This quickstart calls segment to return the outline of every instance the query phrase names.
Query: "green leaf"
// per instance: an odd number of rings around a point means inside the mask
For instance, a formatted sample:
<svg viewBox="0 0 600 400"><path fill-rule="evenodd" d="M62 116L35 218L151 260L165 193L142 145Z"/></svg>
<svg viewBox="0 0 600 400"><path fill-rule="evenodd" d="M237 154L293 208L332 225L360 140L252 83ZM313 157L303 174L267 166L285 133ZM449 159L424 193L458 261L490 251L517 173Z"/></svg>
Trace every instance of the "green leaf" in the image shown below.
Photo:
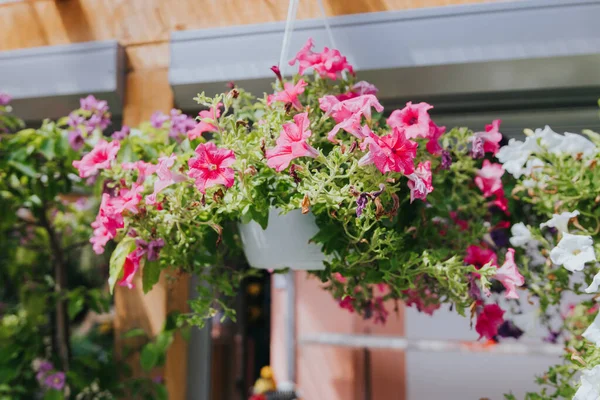
<svg viewBox="0 0 600 400"><path fill-rule="evenodd" d="M174 338L173 336L174 336L172 331L167 331L169 332L162 332L157 336L156 343L156 348L159 352L163 354L166 353Z"/></svg>
<svg viewBox="0 0 600 400"><path fill-rule="evenodd" d="M152 288L158 281L160 277L161 268L159 262L155 261L147 261L144 265L142 271L142 275L143 289L144 293L148 293Z"/></svg>
<svg viewBox="0 0 600 400"><path fill-rule="evenodd" d="M47 138L42 141L42 142L40 146L40 151L46 158L46 159L50 160L54 159L55 155L56 155L55 150L56 141L52 138Z"/></svg>
<svg viewBox="0 0 600 400"><path fill-rule="evenodd" d="M156 387L156 397L154 397L158 400L167 400L168 398L168 392L166 386L161 384L158 384Z"/></svg>
<svg viewBox="0 0 600 400"><path fill-rule="evenodd" d="M141 352L140 357L140 361L141 365L144 370L149 371L157 365L159 358L160 354L157 350L155 343L149 343L144 346Z"/></svg>
<svg viewBox="0 0 600 400"><path fill-rule="evenodd" d="M9 161L8 164L15 168L27 176L32 177L30 178L35 178L37 177L37 173L32 167L22 163L15 161Z"/></svg>
<svg viewBox="0 0 600 400"><path fill-rule="evenodd" d="M73 320L81 311L84 307L84 300L83 296L79 295L69 300L68 307L68 313L70 320Z"/></svg>
<svg viewBox="0 0 600 400"><path fill-rule="evenodd" d="M121 275L124 264L126 258L135 248L135 238L127 236L117 245L110 258L109 277L109 283L110 293L112 294L116 283L118 279Z"/></svg>
<svg viewBox="0 0 600 400"><path fill-rule="evenodd" d="M44 400L63 400L64 398L64 396L62 392L60 391L54 390L50 390L46 392L44 396Z"/></svg>
<svg viewBox="0 0 600 400"><path fill-rule="evenodd" d="M146 332L143 329L139 328L135 328L125 332L122 336L122 338L126 339L129 338L141 336L146 336Z"/></svg>

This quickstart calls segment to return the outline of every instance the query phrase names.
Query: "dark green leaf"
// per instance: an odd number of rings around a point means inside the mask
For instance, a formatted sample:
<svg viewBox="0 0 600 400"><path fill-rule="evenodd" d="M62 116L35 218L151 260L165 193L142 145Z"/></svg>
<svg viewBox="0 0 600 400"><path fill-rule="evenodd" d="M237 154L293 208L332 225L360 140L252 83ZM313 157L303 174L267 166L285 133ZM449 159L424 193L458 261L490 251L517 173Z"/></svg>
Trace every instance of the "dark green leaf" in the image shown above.
<svg viewBox="0 0 600 400"><path fill-rule="evenodd" d="M159 359L160 353L157 351L155 343L149 343L144 346L141 352L140 358L140 362L143 369L147 371L151 370L153 368L157 365Z"/></svg>
<svg viewBox="0 0 600 400"><path fill-rule="evenodd" d="M144 293L148 293L152 288L158 281L160 277L161 268L159 262L155 261L147 261L144 265L142 271L142 275L143 289Z"/></svg>

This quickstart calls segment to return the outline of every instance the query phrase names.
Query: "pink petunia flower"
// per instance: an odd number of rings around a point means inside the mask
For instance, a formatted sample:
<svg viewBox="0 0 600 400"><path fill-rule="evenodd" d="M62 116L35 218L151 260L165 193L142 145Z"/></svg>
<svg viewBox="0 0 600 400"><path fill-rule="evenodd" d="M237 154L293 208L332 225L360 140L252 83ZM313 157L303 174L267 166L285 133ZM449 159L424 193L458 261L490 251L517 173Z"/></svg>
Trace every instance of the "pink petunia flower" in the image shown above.
<svg viewBox="0 0 600 400"><path fill-rule="evenodd" d="M417 144L407 139L405 133L395 127L390 134L380 137L373 133L365 139L361 147L369 149L368 153L359 160L359 166L374 164L381 173L386 173L391 171L398 172L408 175L414 173L414 159L416 155Z"/></svg>
<svg viewBox="0 0 600 400"><path fill-rule="evenodd" d="M301 78L295 86L289 82L284 82L284 90L283 90L272 95L267 95L267 105L271 106L270 105L274 102L283 102L284 104L291 103L294 108L299 111L302 110L302 105L297 97L304 92L307 85L307 83Z"/></svg>
<svg viewBox="0 0 600 400"><path fill-rule="evenodd" d="M434 107L423 102L413 105L412 102L407 102L405 109L393 111L389 118L387 119L387 123L390 127L399 129L404 131L407 138L412 139L418 137L425 138L429 136L431 119L428 111Z"/></svg>
<svg viewBox="0 0 600 400"><path fill-rule="evenodd" d="M121 213L117 212L115 205L115 200L108 194L104 192L99 211L95 221L90 225L94 229L92 237L90 241L96 254L102 254L107 243L116 236L117 230L124 227L123 217Z"/></svg>
<svg viewBox="0 0 600 400"><path fill-rule="evenodd" d="M294 122L283 124L279 137L276 141L276 147L266 150L267 165L279 172L287 168L293 159L301 157L310 157L315 158L319 155L318 151L307 143L307 139L311 136L312 132L309 130L310 124L308 117L308 113L302 113L294 116Z"/></svg>
<svg viewBox="0 0 600 400"><path fill-rule="evenodd" d="M435 155L439 155L442 153L443 149L439 143L439 139L445 132L445 126L437 126L432 120L429 125L430 128L428 137L429 139L426 145L426 149L430 154Z"/></svg>
<svg viewBox="0 0 600 400"><path fill-rule="evenodd" d="M119 284L120 286L124 286L130 289L134 288L133 280L136 274L140 267L140 263L143 255L143 253L137 249L126 256L123 268L123 276Z"/></svg>
<svg viewBox="0 0 600 400"><path fill-rule="evenodd" d="M140 160L135 162L122 163L121 165L122 169L127 170L138 170L138 177L136 182L139 184L143 184L148 177L155 173L158 167L157 165Z"/></svg>
<svg viewBox="0 0 600 400"><path fill-rule="evenodd" d="M293 59L289 61L289 65L294 65L297 61L299 64L299 74L302 75L306 70L311 68L323 78L328 78L334 80L341 75L343 71L347 71L354 75L353 67L348 62L346 58L337 50L325 47L322 53L316 53L311 50L314 45L312 38L309 38L306 43Z"/></svg>
<svg viewBox="0 0 600 400"><path fill-rule="evenodd" d="M491 262L492 265L497 266L497 256L493 250L488 248L476 246L475 244L468 246L464 260L466 264L474 265L478 269L482 268L482 267Z"/></svg>
<svg viewBox="0 0 600 400"><path fill-rule="evenodd" d="M347 278L344 277L341 273L337 272L333 274L333 278L338 282L342 284L348 283L347 282Z"/></svg>
<svg viewBox="0 0 600 400"><path fill-rule="evenodd" d="M482 311L478 316L475 328L477 333L481 336L479 338L485 337L488 339L492 339L497 335L498 329L505 319L503 319L504 311L496 304L489 304L484 306Z"/></svg>
<svg viewBox="0 0 600 400"><path fill-rule="evenodd" d="M204 119L208 119L214 121L220 117L221 112L219 106L213 107L208 110L204 110L199 112L200 122L191 130L187 134L189 139L192 140L201 137L203 133L208 132L216 132L218 129L214 124L204 121Z"/></svg>
<svg viewBox="0 0 600 400"><path fill-rule="evenodd" d="M367 121L371 121L372 113L371 108L375 108L376 112L383 112L383 107L375 96L371 94L367 94L347 100L340 101L334 96L329 95L319 99L320 104L320 108L333 118L337 124L328 134L328 140L334 143L336 142L335 136L341 128L342 129L362 140L365 136L362 132L361 118L364 116Z"/></svg>
<svg viewBox="0 0 600 400"><path fill-rule="evenodd" d="M506 290L505 298L510 299L518 299L519 295L516 290L516 287L524 285L524 277L519 273L517 265L515 264L514 257L515 250L510 247L507 251L504 264L496 271L494 278L502 283Z"/></svg>
<svg viewBox="0 0 600 400"><path fill-rule="evenodd" d="M134 183L131 189L124 188L120 189L119 194L117 198L113 199L114 208L116 213L122 213L126 210L134 214L137 214L139 210L138 210L137 206L141 201L142 197L142 193L144 189L143 185L138 184Z"/></svg>
<svg viewBox="0 0 600 400"><path fill-rule="evenodd" d="M458 214L456 211L452 211L448 213L450 217L453 221L458 226L461 231L465 231L469 228L469 224L468 221L464 220L458 218Z"/></svg>
<svg viewBox="0 0 600 400"><path fill-rule="evenodd" d="M154 184L154 189L153 193L146 197L146 204L151 205L155 205L157 201L157 194L169 186L187 180L186 176L179 173L171 171L176 159L176 155L174 154L168 157L160 157L156 167L156 171L158 178Z"/></svg>
<svg viewBox="0 0 600 400"><path fill-rule="evenodd" d="M492 121L492 123L485 126L485 132L476 132L473 136L472 140L479 139L483 141L483 151L489 153L496 154L500 148L500 144L499 144L502 139L502 135L499 131L501 120L497 119Z"/></svg>
<svg viewBox="0 0 600 400"><path fill-rule="evenodd" d="M110 143L104 140L100 140L93 149L80 160L72 163L75 168L79 170L79 177L86 178L96 175L101 169L109 169L113 160L115 160L120 147L120 141L114 141Z"/></svg>
<svg viewBox="0 0 600 400"><path fill-rule="evenodd" d="M339 101L343 101L367 94L377 95L378 89L373 85L368 82L364 81L359 81L351 87L349 92L345 93L335 96Z"/></svg>
<svg viewBox="0 0 600 400"><path fill-rule="evenodd" d="M189 168L188 175L195 180L195 184L199 191L204 194L208 188L218 185L223 185L228 188L234 185L234 171L231 167L236 159L233 151L227 149L217 148L214 143L210 142L205 144L200 144L195 150L196 156L188 160L188 164Z"/></svg>
<svg viewBox="0 0 600 400"><path fill-rule="evenodd" d="M435 293L431 292L431 290L427 288L421 293L416 289L408 289L402 292L406 295L405 302L406 306L410 307L415 306L419 312L422 312L429 315L433 315L434 311L435 311L441 307L439 296Z"/></svg>
<svg viewBox="0 0 600 400"><path fill-rule="evenodd" d="M496 163L492 163L488 160L484 160L482 168L476 172L477 175L474 180L479 189L483 192L483 197L489 197L504 189L503 188L501 177L503 176L504 172L503 165Z"/></svg>
<svg viewBox="0 0 600 400"><path fill-rule="evenodd" d="M426 161L418 164L417 168L416 168L414 173L409 175L408 186L411 192L410 199L411 204L416 198L424 201L429 193L433 192L432 180L431 165L431 161Z"/></svg>
<svg viewBox="0 0 600 400"><path fill-rule="evenodd" d="M345 309L352 313L355 311L353 303L355 299L353 297L345 295L339 302L339 304L340 308Z"/></svg>

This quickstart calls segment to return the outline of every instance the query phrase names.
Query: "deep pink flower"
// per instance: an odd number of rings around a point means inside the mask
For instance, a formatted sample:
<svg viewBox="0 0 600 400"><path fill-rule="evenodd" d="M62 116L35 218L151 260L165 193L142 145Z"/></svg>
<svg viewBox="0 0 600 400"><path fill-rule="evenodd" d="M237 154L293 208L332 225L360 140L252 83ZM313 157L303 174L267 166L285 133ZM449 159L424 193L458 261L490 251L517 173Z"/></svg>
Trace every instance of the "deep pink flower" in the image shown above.
<svg viewBox="0 0 600 400"><path fill-rule="evenodd" d="M110 194L104 193L102 199L99 211L95 221L90 226L94 228L93 235L90 241L93 245L93 250L98 254L102 254L107 243L116 236L117 230L124 227L123 217L122 214L116 211L115 202L115 198L111 198Z"/></svg>
<svg viewBox="0 0 600 400"><path fill-rule="evenodd" d="M341 273L337 272L333 274L333 278L338 282L342 284L348 283L347 282L347 278L344 277Z"/></svg>
<svg viewBox="0 0 600 400"><path fill-rule="evenodd" d="M410 139L418 137L427 138L430 133L430 126L431 120L428 111L434 107L424 102L412 105L412 102L407 102L405 109L393 111L389 118L387 119L387 123L390 127L399 129L404 131L407 138Z"/></svg>
<svg viewBox="0 0 600 400"><path fill-rule="evenodd" d="M352 313L355 311L353 304L354 300L354 298L346 295L339 302L339 304L340 308L345 309Z"/></svg>
<svg viewBox="0 0 600 400"><path fill-rule="evenodd" d="M274 102L282 102L286 104L291 103L293 107L297 110L302 110L302 105L299 100L298 96L303 93L307 84L303 79L300 79L296 85L289 82L284 82L284 90L283 90L272 95L267 95L267 105L271 106L270 105Z"/></svg>
<svg viewBox="0 0 600 400"><path fill-rule="evenodd" d="M478 316L475 328L477 333L480 335L479 339L485 337L488 339L492 339L497 335L498 329L503 322L504 321L503 317L504 311L496 304L489 304L484 306L482 311Z"/></svg>
<svg viewBox="0 0 600 400"><path fill-rule="evenodd" d="M431 163L429 160L424 162L419 163L414 173L410 174L409 177L408 186L411 192L410 200L411 204L415 198L420 199L424 201L429 193L433 192L431 167Z"/></svg>
<svg viewBox="0 0 600 400"><path fill-rule="evenodd" d="M44 382L45 386L50 389L59 390L59 391L63 389L65 384L65 373L63 372L56 372L53 374L47 375Z"/></svg>
<svg viewBox="0 0 600 400"><path fill-rule="evenodd" d="M362 145L363 150L367 145L369 149L368 153L359 160L359 166L374 164L378 168L381 173L386 173L391 171L398 172L408 175L414 173L414 159L416 155L417 144L407 139L405 133L395 127L390 134L380 137L373 133L365 139Z"/></svg>
<svg viewBox="0 0 600 400"><path fill-rule="evenodd" d="M137 214L139 210L138 210L137 206L140 202L142 198L142 193L144 189L143 184L134 183L131 189L124 188L120 189L118 197L111 199L114 205L114 209L116 213L122 214L126 210L134 214Z"/></svg>
<svg viewBox="0 0 600 400"><path fill-rule="evenodd" d="M405 303L407 307L415 306L419 312L422 312L429 315L433 315L434 312L442 306L439 300L439 296L431 291L430 289L426 288L421 294L417 289L409 289L402 292L407 296Z"/></svg>
<svg viewBox="0 0 600 400"><path fill-rule="evenodd" d="M498 190L495 194L495 199L489 203L490 208L491 207L497 207L507 215L510 215L510 212L508 210L508 200L504 195L503 191L502 190Z"/></svg>
<svg viewBox="0 0 600 400"><path fill-rule="evenodd" d="M385 306L383 302L383 298L384 297L380 296L375 298L372 304L373 314L375 324L376 323L381 323L382 325L386 323L389 313Z"/></svg>
<svg viewBox="0 0 600 400"><path fill-rule="evenodd" d="M147 178L148 177L155 173L158 167L157 165L140 160L135 162L130 162L121 164L122 169L127 170L138 170L138 177L136 183L140 184L144 183Z"/></svg>
<svg viewBox="0 0 600 400"><path fill-rule="evenodd" d="M341 128L362 140L365 136L362 130L361 120L363 115L367 121L371 121L372 113L371 108L375 108L376 112L383 112L383 107L375 96L371 94L367 94L347 100L340 101L334 96L329 95L319 99L320 108L333 118L337 124L328 134L328 140L335 143L336 141L335 136Z"/></svg>
<svg viewBox="0 0 600 400"><path fill-rule="evenodd" d="M154 184L154 190L152 194L146 197L146 204L152 205L156 204L157 198L157 194L169 186L186 180L186 176L171 170L176 160L176 155L174 154L168 157L160 157L156 167L156 171L158 178Z"/></svg>
<svg viewBox="0 0 600 400"><path fill-rule="evenodd" d="M123 268L123 276L119 284L121 286L125 286L131 289L134 287L133 282L135 275L139 269L142 256L143 256L143 252L136 248L136 249L127 256L124 263Z"/></svg>
<svg viewBox="0 0 600 400"><path fill-rule="evenodd" d="M445 132L445 126L438 126L432 121L430 121L429 128L430 128L428 138L429 139L426 145L426 148L429 153L433 155L439 155L442 153L443 149L439 143L439 139Z"/></svg>
<svg viewBox="0 0 600 400"><path fill-rule="evenodd" d="M494 251L491 249L474 245L470 245L467 249L466 255L464 259L466 264L474 265L478 270L490 262L495 266L497 266L497 257Z"/></svg>
<svg viewBox="0 0 600 400"><path fill-rule="evenodd" d="M116 159L117 154L120 148L120 141L114 141L110 143L104 140L100 140L96 145L94 149L87 154L79 161L73 161L73 166L79 170L79 177L86 178L95 175L102 169L109 169L111 166L111 162Z"/></svg>
<svg viewBox="0 0 600 400"><path fill-rule="evenodd" d="M208 132L215 132L219 129L213 124L209 122L205 122L204 119L208 119L214 121L220 117L221 112L219 106L216 107L213 107L208 110L204 110L199 112L200 122L191 130L187 134L189 139L192 140L201 137L203 133Z"/></svg>
<svg viewBox="0 0 600 400"><path fill-rule="evenodd" d="M323 78L327 77L334 80L345 70L354 75L353 67L348 62L346 58L337 50L325 47L322 53L316 53L311 50L314 45L313 41L310 37L305 45L289 63L289 65L294 65L297 61L299 64L299 74L302 75L308 69L312 68Z"/></svg>
<svg viewBox="0 0 600 400"><path fill-rule="evenodd" d="M469 224L468 221L464 220L458 218L458 215L456 211L452 211L450 212L449 213L450 217L456 225L458 225L460 230L463 231L467 230L469 228Z"/></svg>
<svg viewBox="0 0 600 400"><path fill-rule="evenodd" d="M483 197L489 197L495 194L499 191L503 190L503 187L501 178L504 174L504 170L502 164L492 163L488 160L484 160L482 168L476 172L477 175L474 180L479 189L483 192Z"/></svg>
<svg viewBox="0 0 600 400"><path fill-rule="evenodd" d="M505 297L509 299L518 299L519 295L516 290L516 287L524 285L524 277L519 272L514 260L515 249L509 248L506 254L505 262L496 272L494 278L502 283L506 290Z"/></svg>
<svg viewBox="0 0 600 400"><path fill-rule="evenodd" d="M196 156L188 160L188 164L189 168L188 175L195 180L195 184L199 191L204 194L208 188L218 185L223 185L228 188L234 185L234 171L231 167L236 159L233 151L227 149L217 148L214 143L210 142L205 144L200 144L195 150Z"/></svg>
<svg viewBox="0 0 600 400"><path fill-rule="evenodd" d="M480 138L483 142L483 151L489 153L496 154L500 147L500 142L502 139L502 135L499 131L501 120L497 119L492 121L492 123L485 126L485 132L475 132L473 140Z"/></svg>
<svg viewBox="0 0 600 400"><path fill-rule="evenodd" d="M309 130L310 124L308 117L308 113L302 113L294 116L294 122L283 124L279 137L276 141L276 147L266 150L267 165L279 172L287 168L293 159L301 157L310 157L314 158L318 156L319 152L307 143L307 139L311 136L312 132Z"/></svg>

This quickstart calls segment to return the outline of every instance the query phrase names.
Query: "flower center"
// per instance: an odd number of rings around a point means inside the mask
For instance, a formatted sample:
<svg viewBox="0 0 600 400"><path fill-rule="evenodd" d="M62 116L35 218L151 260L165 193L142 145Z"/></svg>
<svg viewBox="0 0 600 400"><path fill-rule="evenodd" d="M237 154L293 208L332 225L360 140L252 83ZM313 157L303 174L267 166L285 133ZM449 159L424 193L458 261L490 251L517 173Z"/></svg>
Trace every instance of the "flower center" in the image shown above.
<svg viewBox="0 0 600 400"><path fill-rule="evenodd" d="M218 166L215 164L210 164L208 169L211 171L214 171L218 169Z"/></svg>

